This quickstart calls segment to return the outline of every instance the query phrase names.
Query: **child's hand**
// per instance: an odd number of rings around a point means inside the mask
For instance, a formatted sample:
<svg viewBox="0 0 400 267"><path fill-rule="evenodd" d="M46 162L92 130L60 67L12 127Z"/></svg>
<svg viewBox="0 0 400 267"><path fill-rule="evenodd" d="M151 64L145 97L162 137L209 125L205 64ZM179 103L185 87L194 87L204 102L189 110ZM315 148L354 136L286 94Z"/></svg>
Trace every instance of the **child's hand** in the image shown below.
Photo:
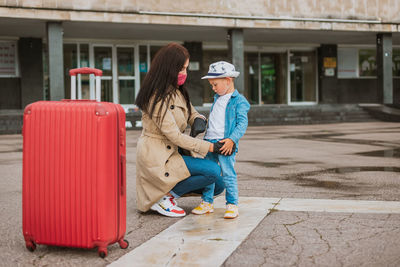
<svg viewBox="0 0 400 267"><path fill-rule="evenodd" d="M232 151L235 144L231 139L227 138L225 139L219 141L219 142L224 144L220 150L221 154L224 155L230 155L235 151Z"/></svg>

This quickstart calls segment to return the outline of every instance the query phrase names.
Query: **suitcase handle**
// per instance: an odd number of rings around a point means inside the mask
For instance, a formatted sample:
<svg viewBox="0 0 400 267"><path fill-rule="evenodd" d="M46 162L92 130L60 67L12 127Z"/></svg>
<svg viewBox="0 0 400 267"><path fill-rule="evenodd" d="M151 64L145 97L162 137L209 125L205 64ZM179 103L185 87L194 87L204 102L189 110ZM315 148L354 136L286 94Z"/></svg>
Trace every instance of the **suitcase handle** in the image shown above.
<svg viewBox="0 0 400 267"><path fill-rule="evenodd" d="M94 74L95 76L96 84L95 97L94 97L96 101L100 102L101 98L101 82L102 70L93 68L83 67L84 68L80 68L70 69L69 73L71 77L71 99L74 100L76 99L76 75L79 74ZM91 100L93 98L91 92L90 96Z"/></svg>
<svg viewBox="0 0 400 267"><path fill-rule="evenodd" d="M94 68L82 67L84 68L79 68L71 69L69 72L70 76L76 76L78 74L94 74L96 76L102 76L102 70Z"/></svg>
<svg viewBox="0 0 400 267"><path fill-rule="evenodd" d="M125 161L126 163L126 157L125 155L121 155L121 165L120 163L121 171L121 179L120 181L121 195L124 195L125 190L124 186L124 182L126 178L125 175L126 177L126 166Z"/></svg>

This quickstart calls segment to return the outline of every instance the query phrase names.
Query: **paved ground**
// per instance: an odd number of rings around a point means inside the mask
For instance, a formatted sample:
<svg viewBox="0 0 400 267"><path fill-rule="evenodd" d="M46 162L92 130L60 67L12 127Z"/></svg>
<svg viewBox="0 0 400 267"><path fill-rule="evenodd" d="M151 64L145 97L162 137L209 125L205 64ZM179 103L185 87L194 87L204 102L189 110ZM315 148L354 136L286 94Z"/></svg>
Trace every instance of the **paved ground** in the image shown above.
<svg viewBox="0 0 400 267"><path fill-rule="evenodd" d="M400 201L400 123L368 122L370 123L354 123L296 126L280 126L250 127L240 144L240 151L237 158L237 166L240 196L251 197L361 200ZM246 264L250 266L400 266L400 215L391 213L383 214L353 212L349 213L340 213L305 211L277 211L268 214L255 229L227 259L223 266L238 266ZM135 162L136 142L140 132L129 131L127 137L128 212L127 219L127 238L131 244L129 250L121 250L117 244L109 247L109 256L105 259L99 259L95 250L86 250L40 246L33 254L25 249L22 233L21 213L22 139L20 135L0 135L0 235L4 238L0 244L0 265L41 266L103 266L112 262L156 235L181 219L166 218L153 213L140 213L136 210L135 195ZM178 203L188 212L199 202L198 198L182 198Z"/></svg>

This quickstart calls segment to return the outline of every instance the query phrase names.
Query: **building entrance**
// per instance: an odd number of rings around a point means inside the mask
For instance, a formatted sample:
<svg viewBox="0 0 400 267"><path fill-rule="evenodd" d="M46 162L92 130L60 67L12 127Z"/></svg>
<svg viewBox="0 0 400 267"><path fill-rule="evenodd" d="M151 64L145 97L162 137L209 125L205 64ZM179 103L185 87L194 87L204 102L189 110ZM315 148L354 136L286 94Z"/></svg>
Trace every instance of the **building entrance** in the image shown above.
<svg viewBox="0 0 400 267"><path fill-rule="evenodd" d="M134 102L140 86L139 81L139 58L136 45L117 45L113 44L109 45L97 44L64 44L64 58L65 80L66 96L69 97L70 80L68 73L69 69L81 67L92 67L103 70L103 75L101 78L101 101L112 102L121 104L126 110L134 107ZM95 81L93 75L78 75L78 95L78 99L94 99L94 93Z"/></svg>
<svg viewBox="0 0 400 267"><path fill-rule="evenodd" d="M316 56L314 50L309 52L290 52L290 93L289 104L294 104L317 103L317 75Z"/></svg>
<svg viewBox="0 0 400 267"><path fill-rule="evenodd" d="M256 53L250 52L245 54L245 94L251 103L252 104L280 104L285 103L285 96L286 86L285 80L286 66L285 62L286 54L282 53Z"/></svg>

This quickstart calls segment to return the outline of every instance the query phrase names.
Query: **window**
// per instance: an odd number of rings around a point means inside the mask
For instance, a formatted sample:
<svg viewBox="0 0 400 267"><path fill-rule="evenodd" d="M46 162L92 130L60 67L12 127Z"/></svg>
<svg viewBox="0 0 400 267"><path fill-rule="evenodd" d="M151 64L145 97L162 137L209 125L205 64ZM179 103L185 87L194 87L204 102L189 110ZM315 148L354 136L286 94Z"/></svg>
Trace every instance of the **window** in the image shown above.
<svg viewBox="0 0 400 267"><path fill-rule="evenodd" d="M19 76L17 65L17 45L16 41L0 41L0 77L15 77Z"/></svg>
<svg viewBox="0 0 400 267"><path fill-rule="evenodd" d="M377 76L376 53L376 48L350 48L342 47L338 49L338 78L366 78L370 77L374 78Z"/></svg>
<svg viewBox="0 0 400 267"><path fill-rule="evenodd" d="M338 48L338 78L354 78L358 77L358 66L357 61L358 55L357 57L358 49L356 48Z"/></svg>
<svg viewBox="0 0 400 267"><path fill-rule="evenodd" d="M226 61L228 55L228 51L226 50L203 50L203 63L202 65L203 69L201 71L204 75L208 73L209 67L209 65L215 62L224 60ZM204 90L203 93L203 103L205 104L209 104L213 103L213 97L215 93L212 89L210 84L209 84L208 80L202 80L201 82L203 85Z"/></svg>
<svg viewBox="0 0 400 267"><path fill-rule="evenodd" d="M359 49L358 54L359 73L359 77L373 77L377 75L376 60L376 50L374 49Z"/></svg>
<svg viewBox="0 0 400 267"><path fill-rule="evenodd" d="M152 45L150 47L150 53L151 61L152 61L157 52L164 46L160 46Z"/></svg>
<svg viewBox="0 0 400 267"><path fill-rule="evenodd" d="M260 101L259 96L259 85L260 87L259 81L260 77L259 72L259 53L257 52L248 52L250 53L245 53L245 72L244 70L245 86L244 91L245 95L250 103L251 104L259 104Z"/></svg>
<svg viewBox="0 0 400 267"><path fill-rule="evenodd" d="M150 58L148 54L148 45L140 45L139 48L139 65L140 79L141 85L147 73L149 68L149 64Z"/></svg>
<svg viewBox="0 0 400 267"><path fill-rule="evenodd" d="M400 49L393 49L393 67L392 65L393 71L393 77L400 77Z"/></svg>

